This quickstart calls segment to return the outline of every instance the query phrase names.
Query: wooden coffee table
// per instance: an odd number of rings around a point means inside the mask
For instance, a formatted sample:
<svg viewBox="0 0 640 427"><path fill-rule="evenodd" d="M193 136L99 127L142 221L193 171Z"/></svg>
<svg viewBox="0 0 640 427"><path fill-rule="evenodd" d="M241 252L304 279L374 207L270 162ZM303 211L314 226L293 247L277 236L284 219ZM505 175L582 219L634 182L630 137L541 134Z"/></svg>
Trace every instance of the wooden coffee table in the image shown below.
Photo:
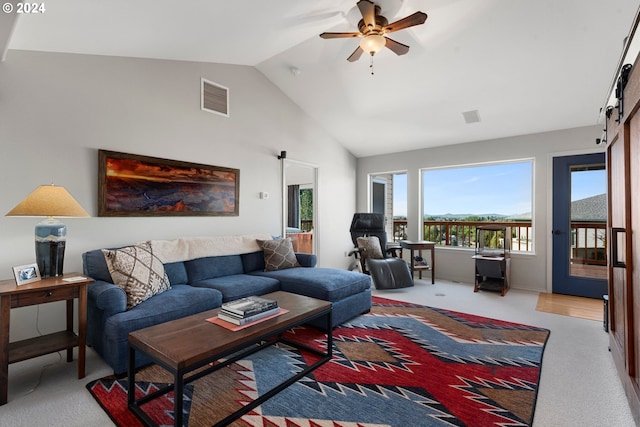
<svg viewBox="0 0 640 427"><path fill-rule="evenodd" d="M289 310L285 314L272 318L235 332L209 322L205 319L217 316L219 309L211 310L129 333L128 407L145 424L151 426L158 425L141 409L142 405L173 390L174 394L174 426L183 426L183 389L184 385L244 358L266 347L282 342L299 349L303 349L322 356L319 360L294 376L287 379L274 388L247 405L215 424L215 426L224 426L239 418L331 359L332 353L331 302L280 291L263 296L278 301L280 307ZM139 399L135 400L135 351L141 351L174 376L173 384ZM327 347L325 352L283 338L282 333L294 327L320 317L326 317L327 333ZM192 372L230 355L233 357L192 374Z"/></svg>

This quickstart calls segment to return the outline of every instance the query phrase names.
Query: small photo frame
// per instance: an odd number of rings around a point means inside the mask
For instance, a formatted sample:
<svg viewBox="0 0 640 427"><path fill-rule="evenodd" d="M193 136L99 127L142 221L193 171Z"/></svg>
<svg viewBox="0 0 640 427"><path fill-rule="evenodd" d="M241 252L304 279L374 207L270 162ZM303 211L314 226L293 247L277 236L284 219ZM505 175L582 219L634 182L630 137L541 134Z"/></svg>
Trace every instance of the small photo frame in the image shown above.
<svg viewBox="0 0 640 427"><path fill-rule="evenodd" d="M14 276L18 286L25 284L30 283L41 280L41 275L37 264L33 263L35 264L31 264L13 267Z"/></svg>

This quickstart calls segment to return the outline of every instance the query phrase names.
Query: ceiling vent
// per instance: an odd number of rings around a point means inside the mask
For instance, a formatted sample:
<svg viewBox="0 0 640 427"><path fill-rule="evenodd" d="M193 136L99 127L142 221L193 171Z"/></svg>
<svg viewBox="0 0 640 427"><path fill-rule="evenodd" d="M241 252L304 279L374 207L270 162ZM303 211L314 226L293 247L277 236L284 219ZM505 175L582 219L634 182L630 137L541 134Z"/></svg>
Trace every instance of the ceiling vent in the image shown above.
<svg viewBox="0 0 640 427"><path fill-rule="evenodd" d="M229 117L229 93L228 88L202 78L201 81L201 109L213 113Z"/></svg>
<svg viewBox="0 0 640 427"><path fill-rule="evenodd" d="M480 122L479 113L478 115L478 110L473 110L465 112L462 113L466 124L476 123Z"/></svg>

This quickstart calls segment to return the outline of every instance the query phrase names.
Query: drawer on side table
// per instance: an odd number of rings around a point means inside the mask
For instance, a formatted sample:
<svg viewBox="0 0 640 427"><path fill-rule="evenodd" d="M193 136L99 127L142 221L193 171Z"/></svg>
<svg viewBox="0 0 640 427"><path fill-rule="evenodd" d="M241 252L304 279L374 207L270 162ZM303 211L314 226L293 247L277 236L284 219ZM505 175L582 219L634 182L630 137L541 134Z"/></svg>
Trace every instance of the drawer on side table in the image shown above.
<svg viewBox="0 0 640 427"><path fill-rule="evenodd" d="M63 301L79 297L79 287L62 287L60 288L52 288L44 290L32 291L31 292L15 294L11 296L11 304L12 308L46 303L58 301Z"/></svg>

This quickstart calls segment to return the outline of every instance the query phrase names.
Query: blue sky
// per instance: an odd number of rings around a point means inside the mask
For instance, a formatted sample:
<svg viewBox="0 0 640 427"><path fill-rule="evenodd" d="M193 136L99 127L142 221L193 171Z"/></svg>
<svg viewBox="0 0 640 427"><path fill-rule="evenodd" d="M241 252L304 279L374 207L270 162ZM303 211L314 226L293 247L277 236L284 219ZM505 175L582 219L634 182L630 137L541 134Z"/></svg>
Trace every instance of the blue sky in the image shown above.
<svg viewBox="0 0 640 427"><path fill-rule="evenodd" d="M573 171L571 176L572 194L571 201L578 200L597 195L606 193L606 172L605 168L600 170L586 171L577 172Z"/></svg>
<svg viewBox="0 0 640 427"><path fill-rule="evenodd" d="M512 215L532 212L532 161L524 162L427 170L423 172L424 204L424 213L432 215L451 214L493 214ZM606 170L584 172L573 172L572 177L572 201L577 200L606 192ZM407 174L394 175L394 214L398 216L406 216L407 198Z"/></svg>

